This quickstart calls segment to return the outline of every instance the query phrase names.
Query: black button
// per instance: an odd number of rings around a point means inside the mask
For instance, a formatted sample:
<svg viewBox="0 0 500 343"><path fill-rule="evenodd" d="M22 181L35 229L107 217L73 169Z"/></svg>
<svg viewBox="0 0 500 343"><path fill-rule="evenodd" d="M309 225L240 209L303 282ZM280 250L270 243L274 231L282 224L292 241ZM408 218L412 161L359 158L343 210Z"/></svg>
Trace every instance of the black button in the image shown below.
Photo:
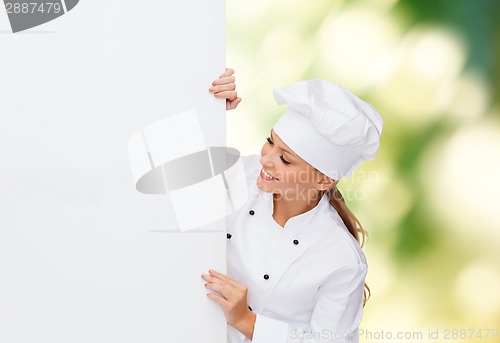
<svg viewBox="0 0 500 343"><path fill-rule="evenodd" d="M227 233L227 239L230 239L232 236L230 233Z"/></svg>
<svg viewBox="0 0 500 343"><path fill-rule="evenodd" d="M298 240L294 240L293 242L296 246L297 244L298 246L299 242Z"/></svg>
<svg viewBox="0 0 500 343"><path fill-rule="evenodd" d="M250 215L254 215L255 214L254 210L250 210L249 213Z"/></svg>
<svg viewBox="0 0 500 343"><path fill-rule="evenodd" d="M251 307L249 305L248 308L250 311L253 311Z"/></svg>
<svg viewBox="0 0 500 343"><path fill-rule="evenodd" d="M269 279L269 275L267 274L266 274L263 276L265 280L268 280Z"/></svg>

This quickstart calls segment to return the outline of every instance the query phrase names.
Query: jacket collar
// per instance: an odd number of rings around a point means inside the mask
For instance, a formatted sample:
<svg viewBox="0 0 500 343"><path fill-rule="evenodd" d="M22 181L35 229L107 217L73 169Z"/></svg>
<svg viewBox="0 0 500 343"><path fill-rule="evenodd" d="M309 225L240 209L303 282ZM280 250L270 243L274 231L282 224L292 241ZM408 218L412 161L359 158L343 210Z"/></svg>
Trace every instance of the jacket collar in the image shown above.
<svg viewBox="0 0 500 343"><path fill-rule="evenodd" d="M276 227L287 232L296 233L294 234L306 233L314 227L314 222L322 219L324 213L331 207L327 194L324 193L317 205L313 208L303 213L290 218L289 218L284 227L282 227L276 222L272 216L274 209L273 198L273 194L268 192L259 191L262 197L263 207L265 214Z"/></svg>

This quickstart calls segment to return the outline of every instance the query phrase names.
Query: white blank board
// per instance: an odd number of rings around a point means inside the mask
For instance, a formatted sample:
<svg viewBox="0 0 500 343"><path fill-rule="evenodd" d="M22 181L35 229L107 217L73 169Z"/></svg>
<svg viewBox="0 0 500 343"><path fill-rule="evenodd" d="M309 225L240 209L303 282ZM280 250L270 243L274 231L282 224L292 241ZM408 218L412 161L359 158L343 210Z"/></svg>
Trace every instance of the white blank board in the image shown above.
<svg viewBox="0 0 500 343"><path fill-rule="evenodd" d="M159 342L225 342L227 323L220 308L207 297L200 274L211 268L226 272L225 222L214 223L208 230L177 233L176 220L167 196L143 194L136 191L130 173L127 146L130 137L145 126L173 114L192 109L198 113L205 140L209 146L225 146L225 117L224 101L213 97L208 91L211 82L225 70L225 33L224 2L220 0L147 1L115 0L84 0L64 16L29 30L13 34L2 5L0 18L0 342L18 343Z"/></svg>

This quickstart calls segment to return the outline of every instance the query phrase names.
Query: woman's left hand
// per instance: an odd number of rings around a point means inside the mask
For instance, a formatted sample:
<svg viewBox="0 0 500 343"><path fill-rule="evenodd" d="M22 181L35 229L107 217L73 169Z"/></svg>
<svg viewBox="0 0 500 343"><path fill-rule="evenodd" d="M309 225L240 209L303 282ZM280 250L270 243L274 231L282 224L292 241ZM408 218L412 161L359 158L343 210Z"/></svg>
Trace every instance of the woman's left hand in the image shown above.
<svg viewBox="0 0 500 343"><path fill-rule="evenodd" d="M223 274L216 271L210 270L208 275L202 274L201 278L206 281L205 287L219 293L208 293L207 296L221 306L224 312L227 322L241 332L248 336L245 331L251 331L250 336L253 334L253 325L255 321L255 314L249 310L247 303L247 287L241 283Z"/></svg>

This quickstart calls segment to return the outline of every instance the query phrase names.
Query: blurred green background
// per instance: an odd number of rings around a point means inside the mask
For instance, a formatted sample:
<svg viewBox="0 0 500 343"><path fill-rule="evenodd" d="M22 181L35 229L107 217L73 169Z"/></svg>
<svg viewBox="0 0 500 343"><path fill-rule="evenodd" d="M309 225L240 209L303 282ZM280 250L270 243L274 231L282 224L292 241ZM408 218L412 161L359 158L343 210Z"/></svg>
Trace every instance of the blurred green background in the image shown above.
<svg viewBox="0 0 500 343"><path fill-rule="evenodd" d="M360 328L366 332L359 337L361 342L379 341L460 342L499 342L500 316L500 95L500 0L376 0L355 1L339 0L227 0L227 66L235 68L239 95L244 99L238 109L228 113L228 145L239 148L244 154L258 153L270 129L284 109L274 103L271 89L309 78L323 78L340 84L375 105L385 120L380 149L376 159L364 163L349 180L342 180L339 186L350 207L370 234L364 248L369 267L367 281L373 293L366 306ZM405 338L395 337L399 331Z"/></svg>

